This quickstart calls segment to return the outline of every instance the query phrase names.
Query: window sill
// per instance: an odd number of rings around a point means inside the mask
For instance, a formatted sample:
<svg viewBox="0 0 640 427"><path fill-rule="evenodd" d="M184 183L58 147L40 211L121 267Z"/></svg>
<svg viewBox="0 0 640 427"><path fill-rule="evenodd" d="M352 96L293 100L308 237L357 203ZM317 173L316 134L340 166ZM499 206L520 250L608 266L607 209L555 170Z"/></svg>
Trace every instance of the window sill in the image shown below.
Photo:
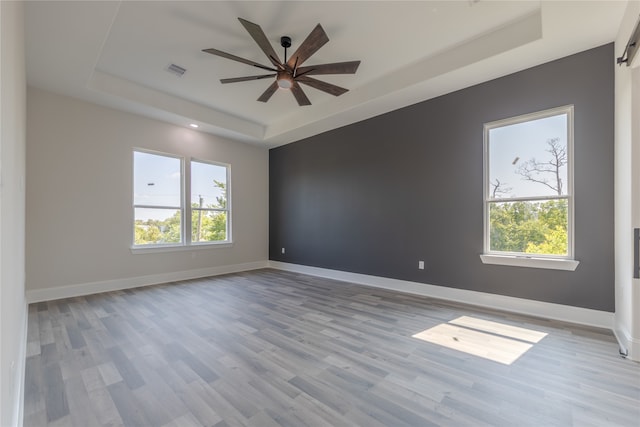
<svg viewBox="0 0 640 427"><path fill-rule="evenodd" d="M485 264L500 265L531 268L548 269L571 271L575 271L579 263L577 260L566 259L540 258L520 256L504 255L483 254L479 255L484 265Z"/></svg>
<svg viewBox="0 0 640 427"><path fill-rule="evenodd" d="M161 245L155 246L151 245L147 246L141 246L131 247L131 252L134 254L148 254L152 253L175 252L199 250L233 247L233 242L221 242L219 243L200 243L188 245Z"/></svg>

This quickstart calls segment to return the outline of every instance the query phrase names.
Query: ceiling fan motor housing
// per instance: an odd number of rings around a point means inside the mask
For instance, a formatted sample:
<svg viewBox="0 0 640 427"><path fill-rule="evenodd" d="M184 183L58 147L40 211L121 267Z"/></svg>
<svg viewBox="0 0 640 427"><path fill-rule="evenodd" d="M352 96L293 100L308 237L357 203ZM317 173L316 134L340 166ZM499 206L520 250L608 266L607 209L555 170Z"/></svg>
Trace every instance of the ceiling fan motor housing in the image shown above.
<svg viewBox="0 0 640 427"><path fill-rule="evenodd" d="M286 49L287 48L291 47L291 38L288 36L282 36L280 40L281 42L281 46Z"/></svg>

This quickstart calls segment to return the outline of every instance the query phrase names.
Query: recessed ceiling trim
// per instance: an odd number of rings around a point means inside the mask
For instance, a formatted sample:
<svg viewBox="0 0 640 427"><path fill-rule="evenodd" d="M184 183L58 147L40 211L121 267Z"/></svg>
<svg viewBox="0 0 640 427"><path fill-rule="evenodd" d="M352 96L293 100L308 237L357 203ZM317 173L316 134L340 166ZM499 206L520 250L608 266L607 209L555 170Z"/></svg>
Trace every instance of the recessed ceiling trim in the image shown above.
<svg viewBox="0 0 640 427"><path fill-rule="evenodd" d="M87 85L88 88L171 113L199 122L226 129L245 136L260 140L264 140L265 130L263 125L221 112L165 93L141 86L135 83L95 69Z"/></svg>
<svg viewBox="0 0 640 427"><path fill-rule="evenodd" d="M25 3L25 46L28 85L184 127L191 122L200 124L199 131L265 147L280 145L363 120L607 43L615 39L625 12L626 3L602 0L497 2L493 1L468 2L234 2L186 2L169 0L142 2L95 2L35 1ZM217 78L245 71L240 65L214 59L198 51L214 41L252 60L264 60L264 55L246 41L246 34L235 24L228 24L240 15L264 23L268 34L285 25L295 47L316 22L325 22L333 41L314 55L318 62L347 60L355 55L363 61L356 78L329 75L329 83L351 88L350 92L335 99L309 89L314 104L304 110L296 107L292 97L276 93L268 106L254 101L261 83L250 82L232 90L216 82ZM175 79L164 70L168 63L174 63L189 70L181 80ZM383 35L371 22L382 21L388 28ZM529 14L538 9L536 26ZM482 42L494 38L495 47ZM639 54L631 66L640 64Z"/></svg>
<svg viewBox="0 0 640 427"><path fill-rule="evenodd" d="M414 98L407 102L385 102L398 92L418 85L425 86L435 78L492 57L523 46L534 41L542 39L542 14L539 8L534 12L499 28L459 44L402 69L394 71L392 75L386 75L354 90L333 101L316 107L313 118L296 111L266 128L265 140L287 143L300 138L302 128L313 127L313 134L323 132L331 129L378 115L418 102ZM377 105L376 107L356 110L352 107L368 103ZM298 124L293 128L292 123ZM350 110L349 114L343 114ZM426 97L421 100L430 99Z"/></svg>

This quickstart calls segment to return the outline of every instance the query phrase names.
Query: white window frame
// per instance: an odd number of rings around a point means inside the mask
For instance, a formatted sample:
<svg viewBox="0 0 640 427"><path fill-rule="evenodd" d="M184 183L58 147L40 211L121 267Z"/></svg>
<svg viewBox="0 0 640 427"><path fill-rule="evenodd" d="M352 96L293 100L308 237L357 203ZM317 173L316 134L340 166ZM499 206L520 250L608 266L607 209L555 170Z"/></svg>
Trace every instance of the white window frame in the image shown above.
<svg viewBox="0 0 640 427"><path fill-rule="evenodd" d="M574 141L574 105L567 105L545 110L491 122L484 124L483 175L483 201L484 253L479 256L484 264L492 264L512 266L564 270L574 271L579 263L574 257L574 157L573 153ZM502 198L492 198L490 188L490 144L489 135L491 130L497 128L555 116L567 114L567 176L566 195L560 196L553 196ZM532 254L497 251L490 250L490 204L496 202L551 200L567 200L568 213L567 236L567 255L554 255Z"/></svg>
<svg viewBox="0 0 640 427"><path fill-rule="evenodd" d="M226 212L226 235L227 239L223 241L209 242L192 242L191 229L192 229L191 218L192 218L191 211L194 210L191 206L191 200L184 205L188 206L189 211L187 221L190 223L184 225L188 227L189 244L196 246L207 245L218 245L232 242L231 209L231 165L224 163L196 158L190 158L188 162L189 168L189 178L191 178L191 164L194 162L216 166L224 167L226 170L226 209L211 208L195 209L196 211L201 210L204 212L212 211L217 212ZM189 192L189 196L191 193L191 179L189 179Z"/></svg>
<svg viewBox="0 0 640 427"><path fill-rule="evenodd" d="M131 226L132 234L131 249L132 253L147 253L168 252L186 250L218 248L233 246L231 219L232 215L231 202L231 165L226 163L200 159L152 150L134 147L132 151L132 219ZM227 215L227 221L226 240L209 242L193 242L191 234L191 217L192 213L191 202L191 161L219 166L226 167L226 185L227 209L213 209L219 211L225 211ZM133 182L135 175L135 165L134 158L136 152L144 153L172 158L179 159L181 164L181 182L180 187L181 193L180 198L181 206L177 207L142 205L138 205L133 202L135 200ZM140 245L135 244L135 208L168 209L180 210L181 219L181 243L150 244ZM202 209L206 211L212 209Z"/></svg>

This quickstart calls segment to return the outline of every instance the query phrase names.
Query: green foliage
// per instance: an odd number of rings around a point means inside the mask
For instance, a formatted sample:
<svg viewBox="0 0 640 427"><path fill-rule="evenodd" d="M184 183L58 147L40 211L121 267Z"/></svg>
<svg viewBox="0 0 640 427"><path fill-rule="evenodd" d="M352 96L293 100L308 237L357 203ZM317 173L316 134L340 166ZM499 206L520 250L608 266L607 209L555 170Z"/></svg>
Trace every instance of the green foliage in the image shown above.
<svg viewBox="0 0 640 427"><path fill-rule="evenodd" d="M557 227L552 230L549 230L545 235L545 241L539 244L535 244L531 242L527 245L526 252L528 253L543 254L553 254L566 255L567 251L567 234L566 229L562 229L561 227Z"/></svg>
<svg viewBox="0 0 640 427"><path fill-rule="evenodd" d="M215 203L200 207L200 203L192 203L191 218L191 236L193 242L204 242L223 241L227 239L227 213L209 209L225 209L227 205L226 190L226 184L215 180L213 185L222 190ZM164 220L158 220L150 219L145 221L141 220L135 220L135 245L141 245L150 244L181 243L181 215L179 210L174 215Z"/></svg>
<svg viewBox="0 0 640 427"><path fill-rule="evenodd" d="M568 209L566 200L553 200L549 201L527 201L490 203L490 250L496 251L537 254L567 255L567 221Z"/></svg>
<svg viewBox="0 0 640 427"><path fill-rule="evenodd" d="M192 203L192 229L191 234L193 242L202 242L223 241L227 239L227 213L225 212L206 210L209 209L226 209L227 205L226 192L226 185L222 182L214 180L214 187L221 189L221 195L216 197L216 202L205 207L201 207L199 203Z"/></svg>
<svg viewBox="0 0 640 427"><path fill-rule="evenodd" d="M226 232L227 228L226 224L227 220L227 216L226 212L192 209L192 241L197 242L201 242L222 241L226 240ZM198 208L197 204L193 204L192 208Z"/></svg>
<svg viewBox="0 0 640 427"><path fill-rule="evenodd" d="M145 221L141 220L135 220L135 245L151 244L178 243L181 241L180 224L180 211L176 211L174 215L164 220L160 220L150 219Z"/></svg>
<svg viewBox="0 0 640 427"><path fill-rule="evenodd" d="M214 187L215 187L221 190L221 196L217 196L216 199L216 205L215 207L219 208L226 209L227 205L226 190L226 184L222 182L215 180L214 181Z"/></svg>
<svg viewBox="0 0 640 427"><path fill-rule="evenodd" d="M490 251L547 255L568 255L568 207L566 199L542 201L507 201L490 203ZM558 138L551 138L547 140L549 158L540 162L533 158L520 165L515 171L524 180L542 185L552 190L560 196L563 194L563 183L561 169L568 163L566 146L561 145ZM491 196L495 198L511 190L506 183L496 179L490 183L492 190Z"/></svg>

